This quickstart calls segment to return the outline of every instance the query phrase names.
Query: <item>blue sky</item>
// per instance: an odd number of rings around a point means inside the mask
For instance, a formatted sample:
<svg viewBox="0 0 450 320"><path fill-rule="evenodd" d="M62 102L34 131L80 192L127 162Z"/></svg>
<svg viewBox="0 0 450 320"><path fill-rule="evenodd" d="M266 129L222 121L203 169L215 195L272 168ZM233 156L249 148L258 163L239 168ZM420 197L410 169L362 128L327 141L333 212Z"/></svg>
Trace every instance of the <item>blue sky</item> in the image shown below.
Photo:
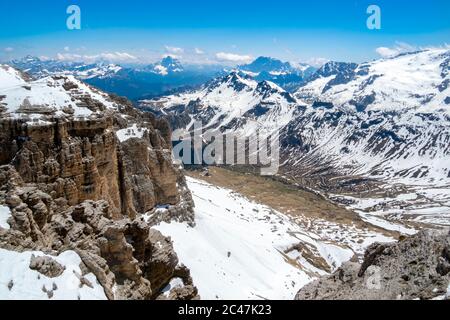
<svg viewBox="0 0 450 320"><path fill-rule="evenodd" d="M278 0L176 1L130 0L124 1L60 0L20 1L3 0L0 4L0 60L6 60L30 54L65 59L91 59L102 58L127 62L151 62L166 54L175 55L187 63L237 63L262 55L271 56L290 61L305 61L313 62L325 59L361 62L379 57L379 53L385 54L428 46L440 46L450 43L450 0L413 1L399 0L344 0L340 1L322 0L311 1L293 0ZM81 9L82 30L67 30L66 25L66 7L76 3ZM376 3L381 9L382 30L370 30L366 27L367 7Z"/></svg>

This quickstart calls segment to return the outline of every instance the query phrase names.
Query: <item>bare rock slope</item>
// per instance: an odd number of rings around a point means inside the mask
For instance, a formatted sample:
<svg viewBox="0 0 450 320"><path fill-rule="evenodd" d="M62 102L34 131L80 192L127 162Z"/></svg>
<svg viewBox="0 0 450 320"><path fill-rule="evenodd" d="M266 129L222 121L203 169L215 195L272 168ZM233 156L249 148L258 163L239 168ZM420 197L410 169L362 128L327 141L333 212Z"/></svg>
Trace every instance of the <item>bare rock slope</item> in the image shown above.
<svg viewBox="0 0 450 320"><path fill-rule="evenodd" d="M411 237L396 243L388 244L376 243L367 248L362 265L351 261L344 264L332 275L323 277L302 288L296 296L296 300L364 300L368 299L385 300L391 300L400 299L404 300L419 299L448 299L450 286L450 235L447 230L442 232L430 231L423 231Z"/></svg>

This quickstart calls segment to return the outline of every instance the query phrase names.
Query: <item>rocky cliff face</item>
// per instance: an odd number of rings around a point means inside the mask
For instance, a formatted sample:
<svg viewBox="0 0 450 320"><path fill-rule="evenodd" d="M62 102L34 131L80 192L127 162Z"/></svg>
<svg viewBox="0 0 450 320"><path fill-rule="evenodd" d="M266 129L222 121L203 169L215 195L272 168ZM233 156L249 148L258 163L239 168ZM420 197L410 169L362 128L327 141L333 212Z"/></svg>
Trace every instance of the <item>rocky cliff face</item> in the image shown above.
<svg viewBox="0 0 450 320"><path fill-rule="evenodd" d="M450 234L448 230L440 232L423 231L414 236L404 239L397 243L386 244L376 243L370 246L367 250L362 264L352 261L346 263L332 275L323 277L302 288L296 296L297 300L389 300L434 299L450 299Z"/></svg>
<svg viewBox="0 0 450 320"><path fill-rule="evenodd" d="M114 115L82 121L83 120L52 119L47 123L39 125L29 125L23 120L0 119L0 132L1 164L12 164L25 183L34 183L53 197L66 199L69 205L74 205L85 200L108 200L114 217L119 217L124 214L134 218L137 213L145 213L159 205L174 205L179 203L181 199L177 186L178 179L182 179L180 171L171 163L170 141L166 141L160 132L161 123L154 119L142 123L145 133L142 138L135 138L120 142L116 137Z"/></svg>
<svg viewBox="0 0 450 320"><path fill-rule="evenodd" d="M45 81L29 82L21 78L15 91L5 88L0 116L0 205L8 209L6 224L0 225L0 248L22 252L32 250L54 255L73 249L82 260L80 269L94 274L109 299L194 298L198 295L188 270L179 264L170 240L151 228L157 222L174 220L194 223L192 198L187 188L182 171L172 163L170 133L167 122L137 111L125 100L108 96L71 78L50 78ZM55 101L46 98L45 104L35 102L45 92L54 90L65 98ZM184 284L172 289L169 284L174 277ZM2 72L15 73L10 69L2 66ZM22 90L29 91L22 101ZM80 275L80 286L86 281Z"/></svg>

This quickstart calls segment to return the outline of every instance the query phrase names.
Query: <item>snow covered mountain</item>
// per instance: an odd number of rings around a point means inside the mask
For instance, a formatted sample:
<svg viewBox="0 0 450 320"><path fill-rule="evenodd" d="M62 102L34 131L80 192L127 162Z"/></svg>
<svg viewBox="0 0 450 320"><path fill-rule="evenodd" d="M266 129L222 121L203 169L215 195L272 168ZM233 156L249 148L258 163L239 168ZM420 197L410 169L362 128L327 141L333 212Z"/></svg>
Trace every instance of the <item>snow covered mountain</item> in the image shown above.
<svg viewBox="0 0 450 320"><path fill-rule="evenodd" d="M163 76L167 76L169 74L175 73L179 73L184 71L184 68L180 62L169 55L161 60L161 62L146 67L146 70L159 74Z"/></svg>
<svg viewBox="0 0 450 320"><path fill-rule="evenodd" d="M82 117L88 117L93 116L97 113L105 112L108 109L117 109L117 104L106 94L78 80L73 76L51 76L35 80L28 79L27 77L15 69L7 65L0 65L0 114L2 118L15 118L28 119L33 123L38 123L48 118L57 116Z"/></svg>
<svg viewBox="0 0 450 320"><path fill-rule="evenodd" d="M299 87L304 80L310 77L316 70L314 67L303 63L299 63L295 65L288 62L284 62L280 60L268 57L259 57L251 63L246 65L237 66L237 70L238 70L252 77L257 81L270 81L289 91L293 91Z"/></svg>
<svg viewBox="0 0 450 320"><path fill-rule="evenodd" d="M333 195L366 191L370 193L367 197L378 198L371 206L362 206L366 210L398 218L441 224L450 224L450 71L450 54L448 50L432 49L361 64L331 62L324 65L293 96L273 83L265 81L258 83L252 77L236 72L212 82L202 89L186 94L174 95L154 100L141 101L141 107L171 116L173 127L190 127L194 119L203 121L205 127L233 131L243 135L253 134L257 130L268 133L279 132L281 141L282 175ZM402 192L407 194L403 200L395 199Z"/></svg>
<svg viewBox="0 0 450 320"><path fill-rule="evenodd" d="M70 62L53 59L43 59L31 56L27 56L23 58L11 61L8 64L31 75L36 79L53 75L71 75L97 87L104 91L127 97L132 100L151 98L196 88L216 77L228 74L221 66L199 66L191 65L185 66L178 60L171 56L167 56L155 63L144 66L122 66L106 62L85 63L81 62ZM241 74L252 78L256 81L270 81L290 92L294 92L303 82L313 74L316 69L306 64L300 63L296 65L267 57L259 57L253 62L246 65L238 66L235 70Z"/></svg>
<svg viewBox="0 0 450 320"><path fill-rule="evenodd" d="M183 126L187 128L191 127L194 121L201 121L204 128L214 128L229 131L238 131L245 135L253 134L256 128L260 128L268 134L272 131L287 124L293 116L299 102L290 94L272 82L266 81L258 82L249 76L236 71L208 83L201 90L173 95L156 99L140 101L140 108L166 115L170 115L175 122L171 124L176 128ZM177 123L181 120L185 121L181 125Z"/></svg>
<svg viewBox="0 0 450 320"><path fill-rule="evenodd" d="M359 111L391 111L396 112L407 109L423 112L443 111L448 113L450 102L450 74L449 70L450 62L450 51L442 49L443 50L428 50L403 54L393 58L380 60L361 64L329 62L319 69L309 82L302 86L296 93L297 97L315 102L322 102L338 106L346 107Z"/></svg>
<svg viewBox="0 0 450 320"><path fill-rule="evenodd" d="M164 57L161 61L145 66L122 66L105 62L86 63L82 62L68 62L59 60L47 59L42 59L32 56L28 56L22 59L13 60L8 64L31 75L37 79L44 77L55 75L73 76L90 84L104 91L127 97L132 100L158 96L172 92L181 91L199 86L215 77L222 69L216 66L206 67L183 66L180 61L170 56Z"/></svg>
<svg viewBox="0 0 450 320"><path fill-rule="evenodd" d="M294 118L282 131L285 166L290 173L302 178L308 177L336 194L340 190L364 190L369 201L363 204L362 199L347 199L371 214L436 224L450 224L450 109L449 69L450 52L446 50L427 50L358 65L331 63L324 66L311 81L298 90L295 96L307 102L309 106ZM382 183L383 187L375 187L373 182ZM358 185L356 178L365 177ZM333 176L349 177L335 180ZM403 192L402 198L396 198ZM287 156L294 153L295 157Z"/></svg>
<svg viewBox="0 0 450 320"><path fill-rule="evenodd" d="M364 64L330 63L321 68L293 95L271 81L258 81L247 72L236 71L210 81L198 90L140 101L140 108L169 117L173 127L192 129L193 120L201 120L204 128L214 128L247 136L256 132L280 136L283 165L279 176L295 185L314 190L319 200L339 202L359 214L364 224L330 222L327 216L295 216L280 212L233 191L193 178L184 179L164 169L152 168L162 183L169 179L187 195L192 191L195 217L187 220L166 218L183 209L170 205L167 199L147 212L138 212L138 221L113 221L118 225L108 229L104 243L117 245L105 251L114 273L129 272L128 261L138 264L137 274L148 276L156 269L154 265L142 273L150 261L144 260L148 251L162 256L155 264L170 261L176 269L155 291L159 297L167 298L195 284L192 294L211 299L291 299L299 289L317 277L333 271L375 241L394 241L393 235L414 233L415 222L450 225L450 116L448 107L449 51L430 50ZM170 136L167 125L161 124L156 131L142 130L132 115L136 110L116 118L104 131L103 135L115 135L118 139L99 137L94 119L122 108L116 99L82 82L73 75L52 75L35 80L8 65L0 65L0 117L8 124L20 118L25 132L40 125L53 131L55 118L61 117L85 124L92 132L81 128L77 136L62 144L66 151L63 159L67 169L59 171L65 174L71 171L72 159L79 159L79 164L86 172L74 170L78 179L87 179L81 186L86 193L92 193L91 183L99 174L96 164L110 178L111 172L106 165L112 156L97 150L97 144L104 144L119 155L123 154L111 141L135 151L126 161L117 161L121 173L131 170L126 183L139 183L132 190L139 192L136 204L149 200L147 187L153 189L141 173L149 167L147 161L164 161L164 167L171 165L170 148L159 140ZM6 285L0 295L15 298L32 294L36 298L109 298L121 293L114 281L99 284L97 275L86 273L83 281L97 283L88 289L76 275L83 273L78 252L66 251L58 256L47 256L62 266L60 276L49 282L30 269L31 252L20 253L0 251L0 262L6 270L12 270L16 262L21 276L11 277L9 272L0 278ZM51 225L56 229L75 226L69 235L75 239L86 236L94 245L98 237L80 231L85 223L84 209L77 205L72 213L62 215L72 222ZM0 230L14 230L17 209L11 210L2 199L0 210ZM146 72L162 78L181 72L175 61L168 60L159 64L166 75L158 73L158 67ZM134 236L145 223L154 224L157 231L150 247L140 246L148 241L145 235ZM96 210L86 209L87 214L100 214L91 221L104 224L106 215L102 206ZM23 164L42 158L45 153L25 153ZM160 145L162 155L145 153ZM132 191L122 193L122 184L117 193L127 198ZM50 173L51 166L57 160L44 162ZM182 270L191 270L183 278L178 276ZM64 287L67 282L77 284L73 289ZM160 121L150 116L148 120L156 125ZM192 199L184 198L179 204L191 203ZM70 150L79 153L79 157L71 156ZM40 210L42 206L33 206L31 210ZM51 231L50 235L67 236ZM99 190L108 190L107 183ZM39 128L34 132L41 138ZM166 240L159 232L173 240ZM370 94L374 99L363 98ZM97 232L97 226L89 232Z"/></svg>
<svg viewBox="0 0 450 320"><path fill-rule="evenodd" d="M262 73L267 73L274 76L281 75L285 75L290 73L295 74L302 76L306 78L310 76L315 72L315 68L307 64L303 63L299 63L295 65L289 62L284 62L280 60L269 57L263 57L259 57L249 64L238 66L238 69L244 72L248 72L256 76Z"/></svg>
<svg viewBox="0 0 450 320"><path fill-rule="evenodd" d="M106 91L127 97L132 100L157 97L163 95L195 88L212 79L219 73L219 68L209 68L185 67L177 60L169 56L164 58L159 62L143 67L139 66L124 68L111 77L99 78L92 78L87 82Z"/></svg>
<svg viewBox="0 0 450 320"><path fill-rule="evenodd" d="M284 129L287 136L299 143L287 143L307 150L304 154L316 161L324 157L331 161L338 161L341 169L347 174L365 174L395 178L415 178L430 182L446 181L450 175L448 166L450 130L448 123L450 114L450 52L446 50L428 50L363 64L329 63L323 66L310 81L296 92L295 96L311 105Z"/></svg>
<svg viewBox="0 0 450 320"><path fill-rule="evenodd" d="M123 67L114 64L103 62L87 64L82 62L66 62L58 60L48 59L43 59L31 56L27 56L23 58L11 61L9 64L14 67L24 72L28 73L36 78L40 78L52 75L72 75L82 80L86 80L98 77L101 78L111 76L120 71Z"/></svg>

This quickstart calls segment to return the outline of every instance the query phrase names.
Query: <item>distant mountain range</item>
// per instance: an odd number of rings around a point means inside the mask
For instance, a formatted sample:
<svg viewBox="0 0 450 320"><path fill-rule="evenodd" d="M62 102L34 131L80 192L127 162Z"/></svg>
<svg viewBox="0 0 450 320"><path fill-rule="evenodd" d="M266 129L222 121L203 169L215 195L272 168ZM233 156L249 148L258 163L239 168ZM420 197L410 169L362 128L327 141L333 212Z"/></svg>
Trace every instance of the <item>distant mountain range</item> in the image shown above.
<svg viewBox="0 0 450 320"><path fill-rule="evenodd" d="M450 107L449 79L450 54L448 50L428 50L424 51L403 54L390 59L384 59L361 64L337 62L330 62L321 67L308 82L303 84L296 94L298 98L318 103L324 102L330 106L338 106L360 111L390 111L397 112L410 109L421 112L448 111Z"/></svg>
<svg viewBox="0 0 450 320"><path fill-rule="evenodd" d="M122 69L122 67L117 65L104 62L92 63L89 64L81 62L69 62L57 60L42 59L34 56L27 56L21 59L13 60L7 64L31 75L36 78L40 78L57 74L69 75L73 75L80 79L85 80L98 77L107 77L116 73Z"/></svg>
<svg viewBox="0 0 450 320"><path fill-rule="evenodd" d="M216 68L204 70L185 67L175 59L168 57L157 63L143 67L132 68L102 63L86 64L45 61L30 57L15 62L15 66L37 77L47 74L70 74L107 91L134 98L141 109L168 117L174 128L186 128L195 120L201 120L205 126L246 135L258 129L267 134L277 132L281 138L283 171L307 183L330 191L365 188L371 188L368 181L381 181L392 186L399 184L407 186L422 185L440 187L450 185L450 70L450 51L434 49L404 54L391 58L359 64L344 62L328 62L317 70L305 65L297 66L271 58L261 57L249 64L240 66L229 72ZM294 82L282 82L289 77L296 78ZM299 87L294 92L285 88ZM353 183L356 176L360 183ZM434 213L426 219L434 219Z"/></svg>
<svg viewBox="0 0 450 320"><path fill-rule="evenodd" d="M246 135L255 131L279 134L281 143L282 173L315 187L332 192L367 190L375 190L372 182L388 184L387 189L400 185L405 189L421 187L421 192L428 188L442 188L444 194L450 184L450 51L436 49L400 55L396 57L361 64L338 62L328 62L302 83L296 92L290 93L270 81L257 81L257 76L248 74L265 68L266 63L242 67L248 72L236 71L210 82L201 89L186 93L141 101L140 108L164 114L171 119L173 127L189 127L193 120L201 120L205 128L219 128L223 131ZM450 198L430 205L427 200L425 209L416 208L414 217L426 213L425 221L438 221L444 212L450 212ZM277 65L279 71L288 65ZM424 196L432 200L432 193Z"/></svg>
<svg viewBox="0 0 450 320"><path fill-rule="evenodd" d="M165 57L159 62L150 65L133 67L127 66L121 66L104 62L98 62L90 64L79 62L68 62L56 60L43 60L36 57L28 56L22 59L10 61L9 65L28 73L36 78L40 78L53 75L72 75L77 78L108 92L127 97L132 100L139 99L145 97L153 97L172 92L174 90L182 90L188 88L193 88L204 83L217 75L223 69L216 66L207 68L183 67L179 61L170 57Z"/></svg>
<svg viewBox="0 0 450 320"><path fill-rule="evenodd" d="M127 97L132 100L142 100L198 88L205 83L219 76L225 75L231 71L219 65L183 66L180 61L170 56L165 57L159 62L144 66L122 66L105 62L89 63L42 59L28 55L22 59L14 60L7 64L30 74L36 78L40 78L57 74L72 75L105 91ZM235 70L258 81L269 80L289 91L294 91L309 77L313 74L316 69L306 64L299 64L294 67L291 63L267 57L259 57L252 63L236 67Z"/></svg>
<svg viewBox="0 0 450 320"><path fill-rule="evenodd" d="M185 71L184 68L181 63L177 60L169 56L167 56L161 60L161 62L148 66L148 67L144 69L159 74L163 76L168 76L166 75L172 74L181 73Z"/></svg>

